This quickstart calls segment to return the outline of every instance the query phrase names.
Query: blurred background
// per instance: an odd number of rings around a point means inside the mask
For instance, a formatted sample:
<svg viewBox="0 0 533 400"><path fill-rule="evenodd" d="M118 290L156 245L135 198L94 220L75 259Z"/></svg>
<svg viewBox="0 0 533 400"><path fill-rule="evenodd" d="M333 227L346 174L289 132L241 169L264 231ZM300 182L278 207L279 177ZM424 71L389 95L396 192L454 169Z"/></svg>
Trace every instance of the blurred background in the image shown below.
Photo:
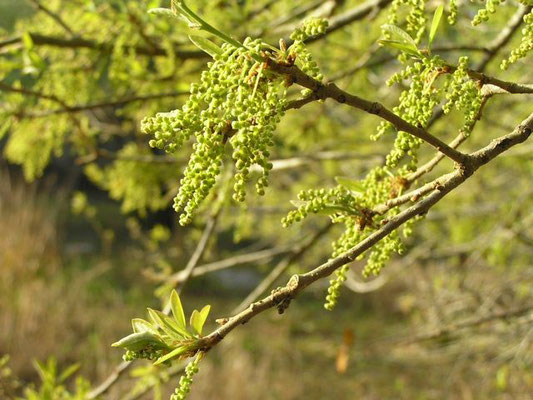
<svg viewBox="0 0 533 400"><path fill-rule="evenodd" d="M109 345L130 332L130 318L146 316L146 307L160 309L171 288L180 284L180 274L204 237L208 239L195 273L183 288L182 297L187 312L210 303L213 309L206 330L216 329L215 319L230 316L254 299L285 283L291 274L312 269L331 256L331 242L341 234L340 228L325 230L329 219L318 216L286 230L279 224L300 189L334 186L336 176L358 178L383 161L394 138L371 142L377 119L331 103L317 103L287 114L277 130L271 186L263 198L251 193L245 206L226 200L220 187L188 228L180 227L171 205L191 147L169 156L150 149L139 129L141 118L182 106L189 83L197 80L208 59L188 42L186 24L146 14L148 8L169 5L166 1L94 0L0 0L0 303L0 399L94 399L97 389L120 365L122 353ZM268 311L233 332L204 358L191 393L190 399L533 399L533 185L533 146L526 142L500 157L440 203L414 227L414 235L406 241L407 255L393 259L378 278L362 279L363 262L354 262L338 306L331 312L323 310L327 281L317 283L294 301L284 315ZM402 67L388 51L375 46L390 3L378 2L367 13L309 46L325 75L347 90L395 106L402 87L386 87L384 81ZM275 1L201 0L190 3L200 14L235 37L260 36L272 44L289 33L303 19L311 15L332 18L349 15L364 1ZM462 3L456 27L443 27L435 42L450 63L467 53L475 66L487 55L484 46L499 35L519 9L515 3L504 6L481 29L473 29L469 23L479 6ZM99 396L103 399L167 398L179 380L180 365L165 371L137 361ZM512 130L531 110L528 96L491 99L464 150L476 150L493 138ZM486 73L518 82L531 77L531 57L501 73L497 65L521 41L518 27L505 45L487 60ZM447 142L462 124L460 113L438 120L431 131ZM427 179L450 170L451 164L445 160ZM430 148L423 148L422 162L434 156ZM428 16L440 2L427 2Z"/></svg>

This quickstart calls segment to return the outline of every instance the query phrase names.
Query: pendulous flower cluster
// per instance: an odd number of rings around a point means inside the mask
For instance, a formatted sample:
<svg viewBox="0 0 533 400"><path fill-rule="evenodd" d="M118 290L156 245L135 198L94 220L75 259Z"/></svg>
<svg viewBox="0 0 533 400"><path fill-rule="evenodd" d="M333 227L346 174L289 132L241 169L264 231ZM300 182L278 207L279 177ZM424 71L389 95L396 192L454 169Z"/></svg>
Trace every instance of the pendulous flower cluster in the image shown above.
<svg viewBox="0 0 533 400"><path fill-rule="evenodd" d="M256 190L261 195L268 184L268 175L272 165L268 160L270 154L269 149L273 144L273 133L284 112L286 100L286 89L283 78L268 71L264 63L257 61L257 55L261 53L263 45L261 41L247 38L242 48L225 43L221 46L221 50L208 65L208 69L202 72L200 82L191 84L191 95L183 107L168 113L160 113L153 117L145 118L142 123L142 131L155 137L150 142L150 146L173 153L194 135L196 140L190 160L180 184L179 192L174 200L174 209L180 213L180 224L185 225L191 222L193 214L212 189L221 170L227 143L231 146L235 169L233 198L237 201L243 201L245 197L245 184L250 178L250 167L257 163L262 169L262 173L256 182Z"/></svg>
<svg viewBox="0 0 533 400"><path fill-rule="evenodd" d="M193 382L193 377L199 371L198 365L202 358L204 353L199 352L195 358L190 362L188 364L185 369L185 375L181 376L178 387L176 388L174 393L171 395L170 400L185 400L187 396L190 391L191 386Z"/></svg>
<svg viewBox="0 0 533 400"><path fill-rule="evenodd" d="M501 66L500 64L501 69L506 70L510 64L514 63L521 59L526 57L527 53L533 50L533 10L526 14L523 18L524 23L524 27L522 30L522 37L520 45L516 49L512 50L511 54L507 59L502 61Z"/></svg>
<svg viewBox="0 0 533 400"><path fill-rule="evenodd" d="M468 75L467 70L469 61L468 57L461 57L457 67L451 76L451 79L446 88L447 90L446 97L447 101L443 108L444 113L447 114L454 108L463 112L465 121L461 131L465 135L469 135L471 130L474 125L483 101L478 82L471 79Z"/></svg>

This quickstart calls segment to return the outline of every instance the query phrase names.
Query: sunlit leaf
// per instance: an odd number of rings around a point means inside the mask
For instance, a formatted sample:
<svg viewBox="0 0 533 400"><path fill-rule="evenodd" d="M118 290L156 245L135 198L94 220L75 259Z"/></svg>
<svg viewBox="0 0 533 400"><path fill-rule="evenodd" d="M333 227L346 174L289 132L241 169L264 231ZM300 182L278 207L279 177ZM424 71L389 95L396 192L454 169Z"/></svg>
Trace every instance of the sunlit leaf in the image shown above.
<svg viewBox="0 0 533 400"><path fill-rule="evenodd" d="M149 346L155 349L167 348L167 346L161 341L160 337L149 332L140 332L131 334L112 344L112 347L118 347L133 351L139 351Z"/></svg>
<svg viewBox="0 0 533 400"><path fill-rule="evenodd" d="M190 322L192 329L199 335L203 334L202 333L203 327L204 325L210 310L210 307L211 306L207 305L199 312L195 309L191 315Z"/></svg>
<svg viewBox="0 0 533 400"><path fill-rule="evenodd" d="M397 26L390 24L382 24L382 30L386 32L390 35L391 40L404 43L409 44L412 48L417 49L417 45L413 38L405 31Z"/></svg>
<svg viewBox="0 0 533 400"><path fill-rule="evenodd" d="M221 48L211 41L203 37L194 35L189 35L189 38L193 44L194 44L201 50L207 53L213 58L218 55L222 54Z"/></svg>
<svg viewBox="0 0 533 400"><path fill-rule="evenodd" d="M345 177L340 176L336 176L335 179L338 184L349 190L354 194L357 195L361 195L365 190L363 185L361 181Z"/></svg>
<svg viewBox="0 0 533 400"><path fill-rule="evenodd" d="M153 8L147 11L150 14L167 16L168 17L174 17L176 16L171 9L165 8Z"/></svg>
<svg viewBox="0 0 533 400"><path fill-rule="evenodd" d="M414 48L409 44L402 42L390 40L379 40L379 45L384 46L396 49L406 53L414 57L418 58L422 56L418 49L415 46Z"/></svg>
<svg viewBox="0 0 533 400"><path fill-rule="evenodd" d="M157 334L157 329L150 324L149 322L139 318L134 318L136 319L132 319L132 324L133 332L137 333L148 332L155 334Z"/></svg>
<svg viewBox="0 0 533 400"><path fill-rule="evenodd" d="M193 336L183 328L182 328L171 318L159 311L148 308L149 315L153 322L157 325L162 329L170 336L176 336L184 338L189 338Z"/></svg>
<svg viewBox="0 0 533 400"><path fill-rule="evenodd" d="M178 293L173 289L170 298L171 309L175 320L179 326L184 330L186 330L186 320L185 315L182 304Z"/></svg>
<svg viewBox="0 0 533 400"><path fill-rule="evenodd" d="M444 6L440 5L435 11L432 22L429 34L429 40L428 47L431 47L431 45L434 39L440 23L441 18L443 14Z"/></svg>
<svg viewBox="0 0 533 400"><path fill-rule="evenodd" d="M186 346L182 346L177 348L165 355L157 359L154 363L154 365L158 365L164 362L180 355L188 351L190 349Z"/></svg>

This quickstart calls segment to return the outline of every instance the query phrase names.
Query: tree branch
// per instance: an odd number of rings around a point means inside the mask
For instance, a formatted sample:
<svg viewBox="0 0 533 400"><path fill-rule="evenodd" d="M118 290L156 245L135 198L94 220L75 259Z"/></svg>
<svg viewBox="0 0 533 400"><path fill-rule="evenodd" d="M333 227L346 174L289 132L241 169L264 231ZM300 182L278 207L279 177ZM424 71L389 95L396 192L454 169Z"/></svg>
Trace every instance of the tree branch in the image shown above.
<svg viewBox="0 0 533 400"><path fill-rule="evenodd" d="M64 22L60 16L41 4L41 2L37 0L30 0L31 3L38 9L42 11L48 15L50 17L59 25L69 34L73 37L75 35L71 28Z"/></svg>
<svg viewBox="0 0 533 400"><path fill-rule="evenodd" d="M48 46L73 49L82 48L100 51L106 53L112 53L114 44L110 43L99 42L94 40L77 37L66 39L53 36L49 36L31 32L28 32L34 44L38 46ZM175 57L182 59L203 59L209 57L205 52L198 50L183 50L177 47L175 48ZM167 56L167 52L164 48L158 47L134 46L135 54L150 56ZM6 46L17 44L22 44L22 36L17 36L0 42L0 49Z"/></svg>
<svg viewBox="0 0 533 400"><path fill-rule="evenodd" d="M450 192L467 180L476 170L513 146L523 142L531 135L533 128L533 113L516 127L514 131L504 136L494 140L487 146L471 154L463 168L455 171L449 175L439 188L437 188L428 196L409 208L401 212L372 234L345 253L323 264L307 273L293 276L285 286L277 289L270 295L261 300L251 304L247 309L228 319L226 323L207 336L202 339L201 350L206 351L217 344L230 332L238 326L245 323L261 313L271 308L277 307L279 312L283 312L291 301L305 288L318 280L328 276L340 267L353 261L360 255L403 224L416 216L424 214Z"/></svg>
<svg viewBox="0 0 533 400"><path fill-rule="evenodd" d="M301 71L297 66L287 66L277 63L271 59L267 59L267 63L270 69L278 73L286 75L290 77L292 82L296 83L313 91L314 100L318 100L330 98L336 101L378 116L393 124L398 130L407 132L421 139L431 145L457 163L462 164L467 160L465 155L452 148L422 128L416 126L406 121L394 113L378 102L372 102L346 92L340 89L336 84L332 83L324 84Z"/></svg>

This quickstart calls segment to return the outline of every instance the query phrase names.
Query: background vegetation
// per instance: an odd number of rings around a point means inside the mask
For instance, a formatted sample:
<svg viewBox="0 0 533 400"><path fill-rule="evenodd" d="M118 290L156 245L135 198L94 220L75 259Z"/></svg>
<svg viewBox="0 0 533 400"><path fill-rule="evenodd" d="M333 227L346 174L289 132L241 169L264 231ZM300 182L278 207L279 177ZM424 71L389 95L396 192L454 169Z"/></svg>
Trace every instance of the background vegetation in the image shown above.
<svg viewBox="0 0 533 400"><path fill-rule="evenodd" d="M0 260L0 357L0 398L92 398L95 389L120 365L121 353L109 345L130 332L129 319L144 315L146 306L161 309L178 272L188 263L208 225L214 227L196 271L226 258L231 267L190 279L181 295L187 310L212 304L206 330L216 329L215 319L232 315L246 297L276 268L281 276L257 294L268 293L296 272L307 271L331 257L331 244L342 232L336 227L324 232L328 217L316 216L285 230L280 223L301 189L335 186L337 176L361 179L374 166L382 164L394 140L393 134L372 142L369 137L379 124L373 116L328 101L316 102L288 112L276 130L270 186L263 198L250 191L245 205L227 199L217 214L212 201L207 202L189 226L181 227L171 205L191 148L186 146L172 156L148 147L149 137L140 132L141 118L182 106L190 83L196 81L209 59L188 41L186 24L146 14L149 8L169 5L166 1L95 0L0 0ZM394 258L378 278L362 279L363 262L354 262L336 309L331 312L323 310L327 281L308 288L282 316L269 311L233 332L206 356L191 392L190 399L443 399L530 399L533 392L533 275L531 265L533 250L533 148L530 140L499 157L433 208L415 228L403 256ZM380 1L366 14L308 45L325 77L349 92L395 107L403 85L388 87L384 82L402 67L392 50L376 46L389 14L387 1ZM334 20L360 7L363 1L248 1L198 0L190 5L213 24L240 39L250 36L275 44L311 15ZM485 24L475 28L470 23L481 4L460 1L459 19L454 27L443 23L433 45L435 53L455 64L461 55L469 55L473 67L483 62L486 74L510 81L531 83L531 56L501 72L499 64L522 40L519 27L499 49L490 48L522 6L508 1ZM166 398L176 388L180 364L167 371L138 361L123 372L117 382L100 395L103 399ZM531 112L531 95L493 97L462 151L473 151L511 130ZM464 119L457 111L433 124L431 132L445 142L452 140ZM59 372L79 363L79 369L63 383L72 395L46 393L61 385L51 377L54 363L36 369L35 361L57 360ZM445 159L422 182L452 169L452 163ZM433 158L434 149L423 145L420 155L421 163ZM441 1L426 2L428 19ZM233 257L253 254L247 263ZM305 244L320 231L311 246Z"/></svg>

